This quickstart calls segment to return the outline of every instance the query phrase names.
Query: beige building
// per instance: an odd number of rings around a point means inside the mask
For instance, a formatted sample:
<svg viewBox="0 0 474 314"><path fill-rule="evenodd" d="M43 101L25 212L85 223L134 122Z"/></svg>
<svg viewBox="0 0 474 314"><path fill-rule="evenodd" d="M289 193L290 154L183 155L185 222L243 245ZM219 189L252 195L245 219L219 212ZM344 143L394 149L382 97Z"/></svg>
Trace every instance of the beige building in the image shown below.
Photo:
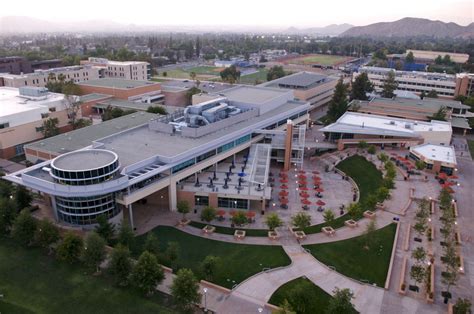
<svg viewBox="0 0 474 314"><path fill-rule="evenodd" d="M24 153L23 146L25 144L43 138L43 121L50 118L56 118L59 120L58 127L62 133L71 129L69 122L65 96L63 94L51 93L44 88L30 87L23 87L19 89L8 87L0 87L0 158L11 158ZM78 118L82 117L79 111Z"/></svg>
<svg viewBox="0 0 474 314"><path fill-rule="evenodd" d="M81 64L88 65L92 65L103 69L103 76L107 78L117 78L131 80L135 80L144 81L149 80L151 74L150 71L150 65L148 62L136 61L114 61L103 58L95 58L91 57L86 61L81 61Z"/></svg>
<svg viewBox="0 0 474 314"><path fill-rule="evenodd" d="M16 75L12 74L0 74L0 86L2 86L18 88L26 86L41 87L45 87L49 80L56 80L63 76L65 81L70 81L77 83L85 81L98 79L100 76L99 69L100 68L88 65L82 66L75 66L55 68L46 70L37 70L33 73Z"/></svg>

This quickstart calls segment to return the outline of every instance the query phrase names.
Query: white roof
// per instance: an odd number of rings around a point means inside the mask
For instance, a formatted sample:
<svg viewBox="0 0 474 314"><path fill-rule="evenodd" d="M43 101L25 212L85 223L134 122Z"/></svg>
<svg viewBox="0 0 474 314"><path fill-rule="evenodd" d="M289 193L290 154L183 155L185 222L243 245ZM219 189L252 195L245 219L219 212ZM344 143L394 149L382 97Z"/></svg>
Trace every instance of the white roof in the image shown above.
<svg viewBox="0 0 474 314"><path fill-rule="evenodd" d="M420 132L446 132L451 131L451 126L449 122L439 121L423 122L405 119L396 118L377 115L367 114L352 112L347 112L336 121L336 122L321 129L322 132L335 132L361 134L369 134L395 136L414 137L418 137Z"/></svg>
<svg viewBox="0 0 474 314"><path fill-rule="evenodd" d="M41 120L41 113L49 113L49 108L54 107L58 110L62 110L64 96L63 94L49 93L44 97L40 97L36 99L29 97L20 96L19 89L8 87L0 87L0 123L9 123L10 128L11 127L36 121Z"/></svg>
<svg viewBox="0 0 474 314"><path fill-rule="evenodd" d="M456 164L455 149L451 146L445 146L429 144L423 144L418 146L412 147L411 150L416 153L423 156L427 159L434 161L438 161L452 164Z"/></svg>

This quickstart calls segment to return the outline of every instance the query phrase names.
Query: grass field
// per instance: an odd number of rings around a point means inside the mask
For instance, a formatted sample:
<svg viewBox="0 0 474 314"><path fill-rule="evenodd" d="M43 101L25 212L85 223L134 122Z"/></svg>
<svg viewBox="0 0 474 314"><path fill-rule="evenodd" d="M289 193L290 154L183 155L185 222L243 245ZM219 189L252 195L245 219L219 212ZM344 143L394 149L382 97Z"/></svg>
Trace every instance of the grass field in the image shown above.
<svg viewBox="0 0 474 314"><path fill-rule="evenodd" d="M338 56L333 55L311 54L313 55L308 55L294 58L287 61L289 63L306 65L307 64L317 64L325 66L333 66L341 63L346 61L350 59L350 57Z"/></svg>
<svg viewBox="0 0 474 314"><path fill-rule="evenodd" d="M242 84L255 85L256 82L262 83L267 81L267 76L268 70L266 69L260 69L256 72L248 75L242 76L240 78L240 83Z"/></svg>
<svg viewBox="0 0 474 314"><path fill-rule="evenodd" d="M159 226L151 231L155 234L160 242L160 249L164 252L169 242L173 241L178 242L180 247L179 256L177 262L177 268L191 268L196 275L200 276L200 264L208 254L217 256L221 259L212 282L230 288L234 285L241 282L252 275L261 271L265 268L272 268L289 265L291 261L284 251L280 246L268 246L237 244L218 241L213 240L191 235L172 227ZM146 238L146 234L136 238L135 244L132 250L137 256L141 251L143 244Z"/></svg>
<svg viewBox="0 0 474 314"><path fill-rule="evenodd" d="M339 163L336 167L344 172L353 179L359 188L360 194L359 202L363 204L369 195L375 192L382 184L382 173L377 169L375 165L367 160L363 157L358 155L354 155ZM344 226L344 222L348 219L346 215L344 215L337 218L332 222L315 225L303 229L305 233L309 234L314 233L321 232L321 228L328 225L336 229ZM355 217L355 219L359 219L363 216Z"/></svg>
<svg viewBox="0 0 474 314"><path fill-rule="evenodd" d="M190 68L185 69L183 68L167 69L163 69L159 70L159 76L163 76L163 72L167 73L166 77L184 79L191 79L190 73L195 71L197 79L208 80L220 80L220 72L224 69L219 67L207 66L198 66Z"/></svg>
<svg viewBox="0 0 474 314"><path fill-rule="evenodd" d="M2 238L0 242L0 293L4 295L0 302L0 313L119 313L175 313L163 305L165 301L164 296L159 294L149 298L144 297L132 288L120 289L114 286L111 280L104 274L97 277L89 275L80 265L71 265L57 261L52 257L45 254L43 250L32 248L23 248L11 240Z"/></svg>
<svg viewBox="0 0 474 314"><path fill-rule="evenodd" d="M215 226L215 229L216 228L214 232L223 234L234 235L235 231L238 230L245 230L246 232L246 236L267 237L268 235L268 231L270 230L264 229L253 229L235 228L220 226ZM207 224L205 223L198 222L194 221L190 221L189 225L200 229L204 228Z"/></svg>
<svg viewBox="0 0 474 314"><path fill-rule="evenodd" d="M468 142L469 150L471 155L471 159L472 157L474 160L474 140L470 140L466 141Z"/></svg>
<svg viewBox="0 0 474 314"><path fill-rule="evenodd" d="M277 306L281 306L285 299L289 302L293 310L300 314L311 313L317 314L321 313L325 313L328 305L332 297L319 287L314 284L308 279L301 277L288 282L281 286L274 292L269 301L269 303ZM309 302L300 302L301 300L296 299L295 293L300 294L304 294L309 297L305 300Z"/></svg>
<svg viewBox="0 0 474 314"><path fill-rule="evenodd" d="M334 266L338 272L352 278L359 280L366 280L371 283L375 283L380 287L384 287L385 282L389 266L394 238L396 230L396 224L391 224L374 232L369 245L369 249L364 249L367 243L364 235L346 240L322 244L306 245L305 248L310 250L313 256L326 265Z"/></svg>

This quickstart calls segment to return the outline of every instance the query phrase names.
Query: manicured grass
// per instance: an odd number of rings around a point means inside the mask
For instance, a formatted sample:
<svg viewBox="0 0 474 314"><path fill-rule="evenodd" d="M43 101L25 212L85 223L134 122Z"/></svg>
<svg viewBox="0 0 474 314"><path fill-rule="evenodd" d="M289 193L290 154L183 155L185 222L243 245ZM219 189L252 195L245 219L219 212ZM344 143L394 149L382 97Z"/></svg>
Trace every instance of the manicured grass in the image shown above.
<svg viewBox="0 0 474 314"><path fill-rule="evenodd" d="M246 231L246 236L263 237L267 237L268 235L268 231L270 230L264 229L254 229L234 228L222 226L218 226L210 224L216 228L214 232L223 234L234 235L235 231L238 230L242 230ZM204 228L207 224L205 223L198 222L194 221L190 221L189 225L200 229Z"/></svg>
<svg viewBox="0 0 474 314"><path fill-rule="evenodd" d="M225 69L224 68L211 66L199 66L184 70L189 73L194 72L197 74L208 75L215 75L219 76L221 71Z"/></svg>
<svg viewBox="0 0 474 314"><path fill-rule="evenodd" d="M212 240L201 237L188 234L173 227L160 226L150 231L155 234L160 243L160 250L164 252L169 242L176 241L180 247L179 256L177 262L177 268L190 268L199 278L203 279L200 273L200 264L207 255L213 255L219 257L220 261L212 281L213 282L222 286L230 288L235 284L239 283L252 275L261 271L265 268L272 268L289 265L291 261L281 246L269 246L238 244ZM137 237L132 251L137 255L141 252L143 244L146 238L146 234Z"/></svg>
<svg viewBox="0 0 474 314"><path fill-rule="evenodd" d="M347 57L330 55L314 54L312 55L302 56L302 57L291 60L290 63L303 64L314 64L314 63L327 66L332 66L338 64L347 60L351 58Z"/></svg>
<svg viewBox="0 0 474 314"><path fill-rule="evenodd" d="M240 83L242 84L255 85L256 81L262 83L267 81L267 76L268 70L266 69L260 69L256 72L248 75L242 76L240 78Z"/></svg>
<svg viewBox="0 0 474 314"><path fill-rule="evenodd" d="M378 170L374 164L363 157L358 155L354 155L345 159L345 160L339 163L336 167L344 172L353 179L359 188L360 194L359 202L363 204L369 195L375 192L382 184L382 172ZM307 234L316 233L321 232L322 227L326 226L330 226L336 229L344 226L345 220L349 219L346 213L345 215L339 217L330 223L324 223L308 227L302 230ZM357 217L351 217L356 220L362 218L362 214Z"/></svg>
<svg viewBox="0 0 474 314"><path fill-rule="evenodd" d="M316 314L321 313L325 313L328 305L332 297L327 293L308 279L301 277L288 282L281 286L274 292L269 301L269 303L277 306L281 306L285 299L289 302L293 310L301 309L297 313L312 313ZM300 304L300 300L295 300L293 296L296 290L300 293L304 293L308 296L307 300L310 302L303 304L305 305Z"/></svg>
<svg viewBox="0 0 474 314"><path fill-rule="evenodd" d="M471 159L472 157L474 160L474 140L467 140L469 149L471 155Z"/></svg>
<svg viewBox="0 0 474 314"><path fill-rule="evenodd" d="M365 236L361 236L341 241L322 244L306 245L305 248L310 250L312 255L324 264L335 267L338 272L352 278L359 280L366 280L380 287L384 287L385 282L389 266L394 238L396 230L396 224L391 224L374 232L371 239L368 251L365 247L367 243Z"/></svg>
<svg viewBox="0 0 474 314"><path fill-rule="evenodd" d="M0 301L0 313L175 313L164 306L165 298L161 293L150 298L143 297L138 292L131 288L120 289L114 286L110 278L104 274L100 276L91 276L79 265L71 265L57 261L52 257L46 255L44 251L36 248L25 248L21 247L11 240L2 238L0 242L0 292L4 296Z"/></svg>

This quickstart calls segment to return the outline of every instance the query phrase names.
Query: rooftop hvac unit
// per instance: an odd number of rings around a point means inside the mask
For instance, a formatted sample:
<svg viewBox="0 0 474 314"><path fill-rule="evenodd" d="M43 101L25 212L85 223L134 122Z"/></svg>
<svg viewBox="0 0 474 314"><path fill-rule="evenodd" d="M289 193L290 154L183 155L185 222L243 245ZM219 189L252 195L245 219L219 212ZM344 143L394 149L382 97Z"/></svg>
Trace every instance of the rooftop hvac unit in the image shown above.
<svg viewBox="0 0 474 314"><path fill-rule="evenodd" d="M411 129L411 124L407 123L405 125L406 130L407 129Z"/></svg>
<svg viewBox="0 0 474 314"><path fill-rule="evenodd" d="M395 121L390 121L390 125L395 125Z"/></svg>

